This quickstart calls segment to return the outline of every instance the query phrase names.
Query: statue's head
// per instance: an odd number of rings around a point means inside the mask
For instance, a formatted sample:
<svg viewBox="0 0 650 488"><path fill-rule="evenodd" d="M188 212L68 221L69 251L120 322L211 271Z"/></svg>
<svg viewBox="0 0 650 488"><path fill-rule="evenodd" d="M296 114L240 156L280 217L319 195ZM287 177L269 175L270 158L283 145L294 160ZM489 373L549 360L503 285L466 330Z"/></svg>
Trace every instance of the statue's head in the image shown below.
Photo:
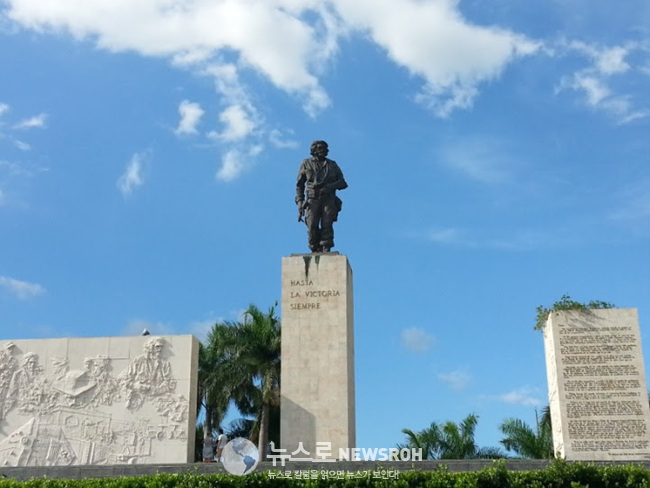
<svg viewBox="0 0 650 488"><path fill-rule="evenodd" d="M311 155L317 157L323 158L327 156L328 152L328 144L324 141L320 140L316 140L311 144L310 151Z"/></svg>

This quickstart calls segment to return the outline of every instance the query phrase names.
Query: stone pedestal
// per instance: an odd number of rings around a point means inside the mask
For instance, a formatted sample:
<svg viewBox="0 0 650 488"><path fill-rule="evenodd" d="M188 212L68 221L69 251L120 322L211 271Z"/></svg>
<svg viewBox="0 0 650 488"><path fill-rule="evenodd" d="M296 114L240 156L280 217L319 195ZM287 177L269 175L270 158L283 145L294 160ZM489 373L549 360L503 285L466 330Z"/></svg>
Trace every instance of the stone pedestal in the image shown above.
<svg viewBox="0 0 650 488"><path fill-rule="evenodd" d="M310 456L300 453L292 457L338 457L339 449L355 448L355 416L353 301L352 271L346 256L336 253L295 255L282 259L282 311L281 448L290 454L298 449L300 443ZM331 443L328 452L324 443Z"/></svg>
<svg viewBox="0 0 650 488"><path fill-rule="evenodd" d="M636 309L600 309L596 310L551 312L544 330L550 407L553 427L554 450L559 456L568 460L650 460L650 412Z"/></svg>

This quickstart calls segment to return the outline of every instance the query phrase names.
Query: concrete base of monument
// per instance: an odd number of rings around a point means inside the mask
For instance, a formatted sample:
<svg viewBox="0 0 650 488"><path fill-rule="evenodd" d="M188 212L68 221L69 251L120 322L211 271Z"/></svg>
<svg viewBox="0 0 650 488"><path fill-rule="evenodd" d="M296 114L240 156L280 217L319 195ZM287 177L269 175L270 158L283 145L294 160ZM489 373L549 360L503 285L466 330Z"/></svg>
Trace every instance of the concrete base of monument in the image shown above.
<svg viewBox="0 0 650 488"><path fill-rule="evenodd" d="M283 472L285 477L297 477L299 473L312 472L312 471L332 473L359 473L365 477L372 478L390 477L410 471L434 471L444 466L449 472L459 472L478 471L493 466L493 460L429 460L425 461L347 461L325 462L287 462L284 467L278 462L276 467L272 462L259 463L254 472ZM164 473L173 474L211 474L226 473L221 463L196 463L192 464L107 465L103 466L81 466L23 467L0 467L0 477L22 481L35 478L66 479L109 478L125 476L147 476ZM542 470L549 466L550 460L528 460L506 459L505 463L508 470L517 471ZM602 461L590 463L598 466L629 465L631 462ZM631 463L650 469L650 461L639 461Z"/></svg>
<svg viewBox="0 0 650 488"><path fill-rule="evenodd" d="M354 366L353 295L352 270L346 256L336 252L293 255L282 259L282 313L281 444L286 453L306 451L306 455L293 457L333 457L318 451L325 444L329 453L355 447L355 399Z"/></svg>

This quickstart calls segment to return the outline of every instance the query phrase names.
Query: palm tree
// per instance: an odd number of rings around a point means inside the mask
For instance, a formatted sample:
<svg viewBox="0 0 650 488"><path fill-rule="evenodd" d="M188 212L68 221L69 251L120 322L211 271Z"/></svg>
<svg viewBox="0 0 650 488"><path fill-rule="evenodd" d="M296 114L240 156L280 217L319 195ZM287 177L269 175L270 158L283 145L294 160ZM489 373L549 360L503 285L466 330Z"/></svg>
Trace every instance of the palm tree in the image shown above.
<svg viewBox="0 0 650 488"><path fill-rule="evenodd" d="M220 364L221 362L214 348L199 343L198 393L198 397L197 408L204 411L205 417L201 431L204 436L213 435L215 430L220 424L227 409L230 400L227 385L227 379L224 375L224 371ZM209 336L207 343L212 343Z"/></svg>
<svg viewBox="0 0 650 488"><path fill-rule="evenodd" d="M540 425L552 432L552 421L551 416L550 405L546 405L542 410L542 414L540 418Z"/></svg>
<svg viewBox="0 0 650 488"><path fill-rule="evenodd" d="M441 431L439 425L433 422L429 427L417 432L406 428L401 431L407 436L407 442L405 445L397 444L399 449L405 448L422 449L422 460L432 459L436 459L440 457L441 439Z"/></svg>
<svg viewBox="0 0 650 488"><path fill-rule="evenodd" d="M552 431L547 407L539 418L536 411L536 425L534 429L520 419L508 419L503 422L500 427L502 432L506 437L500 441L508 451L512 451L522 458L531 459L550 459L554 457L554 451L552 437Z"/></svg>
<svg viewBox="0 0 650 488"><path fill-rule="evenodd" d="M244 314L243 322L224 322L215 324L208 339L211 348L217 358L224 382L223 388L241 412L245 415L253 414L257 417L258 445L261 461L266 458L271 407L279 405L280 395L280 355L281 351L279 319L275 315L275 307L271 307L266 315L254 305L250 305Z"/></svg>
<svg viewBox="0 0 650 488"><path fill-rule="evenodd" d="M442 452L441 459L493 459L506 457L500 449L491 447L478 447L475 442L475 431L478 420L478 416L474 414L470 414L458 424L450 421L446 422L442 427Z"/></svg>
<svg viewBox="0 0 650 488"><path fill-rule="evenodd" d="M409 429L403 429L403 433L407 435L407 445L397 447L422 448L422 459L475 459L479 458L490 459L502 458L506 456L500 449L491 447L478 447L475 442L475 430L478 420L478 416L472 413L459 423L448 421L441 425L434 422L427 428L419 432L415 432Z"/></svg>

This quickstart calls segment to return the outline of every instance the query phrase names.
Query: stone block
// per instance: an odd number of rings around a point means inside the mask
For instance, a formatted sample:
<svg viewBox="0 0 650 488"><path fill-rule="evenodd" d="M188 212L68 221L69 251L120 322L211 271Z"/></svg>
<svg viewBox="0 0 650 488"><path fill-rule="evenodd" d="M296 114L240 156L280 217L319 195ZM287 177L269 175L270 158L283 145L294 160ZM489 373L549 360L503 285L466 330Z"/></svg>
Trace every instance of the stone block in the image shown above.
<svg viewBox="0 0 650 488"><path fill-rule="evenodd" d="M352 273L346 256L335 254L306 254L282 258L282 350L281 447L289 453L296 451L300 443L312 457L316 457L316 443L329 442L331 446L331 457L337 457L339 448L354 448L356 442L355 419L353 300Z"/></svg>
<svg viewBox="0 0 650 488"><path fill-rule="evenodd" d="M0 466L64 466L157 463L180 463L193 461L196 411L196 390L198 359L198 341L192 336L136 336L109 338L78 338L5 341L0 343Z"/></svg>
<svg viewBox="0 0 650 488"><path fill-rule="evenodd" d="M637 461L650 460L650 412L638 320L636 309L597 309L551 312L544 329L544 339L555 452L563 459L580 461Z"/></svg>

